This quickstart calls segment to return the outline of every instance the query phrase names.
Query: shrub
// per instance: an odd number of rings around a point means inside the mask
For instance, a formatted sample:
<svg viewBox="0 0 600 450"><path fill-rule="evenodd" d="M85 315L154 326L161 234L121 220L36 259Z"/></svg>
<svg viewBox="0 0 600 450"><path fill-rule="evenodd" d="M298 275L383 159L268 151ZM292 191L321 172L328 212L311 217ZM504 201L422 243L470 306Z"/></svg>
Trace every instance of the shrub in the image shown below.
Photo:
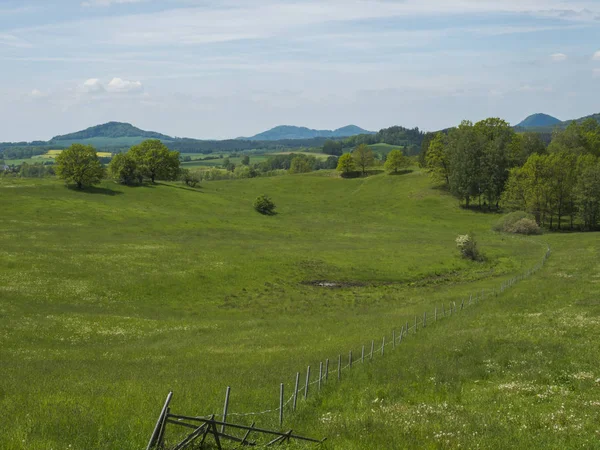
<svg viewBox="0 0 600 450"><path fill-rule="evenodd" d="M257 197L253 205L255 210L260 213L264 215L273 215L276 207L270 198L266 195L262 195Z"/></svg>
<svg viewBox="0 0 600 450"><path fill-rule="evenodd" d="M482 256L479 251L475 237L471 234L467 234L465 235L459 235L456 239L456 244L463 257L467 258L474 261L478 261L482 260Z"/></svg>
<svg viewBox="0 0 600 450"><path fill-rule="evenodd" d="M193 188L194 187L201 181L201 175L198 171L194 171L186 169L181 170L181 180L188 186Z"/></svg>
<svg viewBox="0 0 600 450"><path fill-rule="evenodd" d="M537 235L542 234L542 230L534 220L527 218L523 218L512 225L505 231L511 233L521 234L528 235Z"/></svg>
<svg viewBox="0 0 600 450"><path fill-rule="evenodd" d="M517 222L523 219L529 219L533 220L535 218L526 212L522 211L515 211L503 216L501 219L496 222L492 228L494 231L505 232Z"/></svg>
<svg viewBox="0 0 600 450"><path fill-rule="evenodd" d="M504 216L491 228L495 231L510 233L530 235L541 234L542 232L540 228L537 224L533 216L523 211L516 211Z"/></svg>

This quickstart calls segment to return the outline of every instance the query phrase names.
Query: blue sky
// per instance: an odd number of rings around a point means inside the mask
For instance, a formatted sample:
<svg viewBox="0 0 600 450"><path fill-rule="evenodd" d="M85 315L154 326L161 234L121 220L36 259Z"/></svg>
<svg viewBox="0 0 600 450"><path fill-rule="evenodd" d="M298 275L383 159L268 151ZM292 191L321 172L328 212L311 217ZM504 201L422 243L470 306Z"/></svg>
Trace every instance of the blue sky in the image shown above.
<svg viewBox="0 0 600 450"><path fill-rule="evenodd" d="M0 141L43 139L113 120L130 122L137 126L177 136L204 138L229 138L253 134L280 124L332 129L352 123L374 131L395 124L432 131L454 125L465 119L474 121L497 115L514 124L533 112L545 112L567 120L600 111L600 0L114 0L0 0Z"/></svg>

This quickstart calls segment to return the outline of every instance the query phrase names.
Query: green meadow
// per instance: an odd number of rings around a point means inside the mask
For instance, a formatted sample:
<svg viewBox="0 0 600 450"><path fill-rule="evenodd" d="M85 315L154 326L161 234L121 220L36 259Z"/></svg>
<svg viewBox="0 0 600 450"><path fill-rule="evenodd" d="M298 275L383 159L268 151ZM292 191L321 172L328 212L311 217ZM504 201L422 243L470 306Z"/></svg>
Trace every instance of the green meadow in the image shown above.
<svg viewBox="0 0 600 450"><path fill-rule="evenodd" d="M323 448L500 448L508 443L515 448L588 448L597 446L600 420L600 373L595 365L599 351L599 252L595 234L546 235L526 240L495 233L490 228L499 216L460 209L458 202L417 171L401 176L382 175L346 180L328 171L301 175L207 182L192 190L176 182L130 188L109 182L80 193L53 179L0 179L0 419L4 425L0 438L1 449L139 449L145 447L167 392L174 390L173 412L194 415L220 413L226 386L232 386L230 413L254 412L277 407L281 381L290 395L296 373L347 353L384 336L414 317L483 289L490 289L538 264L550 244L554 253L539 273L506 291L407 337L397 349L344 373L342 383L329 382L320 393L300 401L296 414L286 409L284 428L309 436L329 438ZM476 263L461 258L454 245L456 235L474 232L486 261ZM277 205L277 215L262 217L251 208L254 198L267 193ZM278 428L277 414L239 418L242 423Z"/></svg>

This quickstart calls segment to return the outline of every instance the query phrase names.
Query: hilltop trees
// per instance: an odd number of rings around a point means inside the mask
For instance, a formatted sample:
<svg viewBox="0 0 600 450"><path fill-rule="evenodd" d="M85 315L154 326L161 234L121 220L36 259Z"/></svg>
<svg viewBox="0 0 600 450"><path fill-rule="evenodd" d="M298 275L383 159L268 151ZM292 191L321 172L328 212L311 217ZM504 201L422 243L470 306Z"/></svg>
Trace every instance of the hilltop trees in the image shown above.
<svg viewBox="0 0 600 450"><path fill-rule="evenodd" d="M356 165L360 168L363 175L367 174L366 173L366 169L372 165L375 160L373 150L365 144L360 144L352 153L352 157Z"/></svg>
<svg viewBox="0 0 600 450"><path fill-rule="evenodd" d="M407 168L410 164L410 160L404 156L401 150L393 150L388 153L384 166L385 170L391 173L398 173L402 169Z"/></svg>
<svg viewBox="0 0 600 450"><path fill-rule="evenodd" d="M132 146L127 155L134 160L140 173L145 177L150 179L153 184L156 179L170 180L174 180L178 178L180 165L179 156L179 152L171 151L159 140L146 140L138 145Z"/></svg>
<svg viewBox="0 0 600 450"><path fill-rule="evenodd" d="M87 146L80 144L73 144L67 149L63 151L56 157L55 164L55 170L58 177L66 181L75 183L78 189L82 189L83 187L98 184L104 176L105 172L104 168L100 162L95 149L91 146Z"/></svg>

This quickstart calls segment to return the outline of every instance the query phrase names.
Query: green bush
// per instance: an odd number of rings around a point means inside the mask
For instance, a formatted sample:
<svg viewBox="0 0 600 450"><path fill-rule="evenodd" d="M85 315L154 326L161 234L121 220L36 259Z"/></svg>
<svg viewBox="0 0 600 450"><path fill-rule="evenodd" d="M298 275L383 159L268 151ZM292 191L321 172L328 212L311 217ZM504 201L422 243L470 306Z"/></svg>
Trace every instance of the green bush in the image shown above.
<svg viewBox="0 0 600 450"><path fill-rule="evenodd" d="M506 232L518 234L529 235L537 235L542 234L542 230L534 220L527 218L525 218L518 221L506 230Z"/></svg>
<svg viewBox="0 0 600 450"><path fill-rule="evenodd" d="M275 213L274 211L276 207L270 198L266 195L262 195L257 197L253 205L255 210L260 213L264 215L274 215Z"/></svg>
<svg viewBox="0 0 600 450"><path fill-rule="evenodd" d="M475 261L479 261L484 260L480 252L475 238L473 234L458 235L455 241L457 246L463 257Z"/></svg>
<svg viewBox="0 0 600 450"><path fill-rule="evenodd" d="M517 222L523 219L529 219L534 220L534 217L530 214L526 212L522 211L516 211L505 215L493 225L492 230L500 232L505 232Z"/></svg>
<svg viewBox="0 0 600 450"><path fill-rule="evenodd" d="M516 211L503 216L492 228L494 231L510 233L530 235L541 234L542 232L535 220L533 215L523 211Z"/></svg>

